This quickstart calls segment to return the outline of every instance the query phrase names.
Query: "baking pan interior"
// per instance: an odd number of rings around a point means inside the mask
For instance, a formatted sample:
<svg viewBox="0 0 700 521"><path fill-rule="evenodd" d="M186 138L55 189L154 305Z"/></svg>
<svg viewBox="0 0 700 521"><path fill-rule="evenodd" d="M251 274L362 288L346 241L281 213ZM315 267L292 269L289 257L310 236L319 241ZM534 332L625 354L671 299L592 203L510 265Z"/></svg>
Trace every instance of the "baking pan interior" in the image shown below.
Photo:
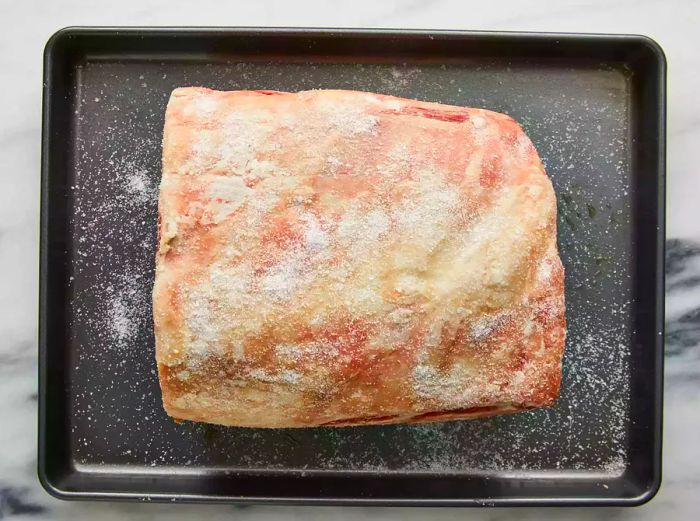
<svg viewBox="0 0 700 521"><path fill-rule="evenodd" d="M530 502L638 502L651 495L658 483L660 400L660 254L663 236L660 103L663 62L656 47L644 39L438 33L315 32L125 31L70 30L56 36L47 49L42 259L42 408L40 473L46 486L61 497L142 497L210 500L240 498L324 501L431 501L505 504ZM293 91L324 88L361 90L504 112L519 121L534 143L553 182L559 206L558 241L565 268L568 329L561 397L553 408L473 421L375 427L261 430L174 422L163 413L155 365L151 308L162 129L166 102L172 89L182 86Z"/></svg>

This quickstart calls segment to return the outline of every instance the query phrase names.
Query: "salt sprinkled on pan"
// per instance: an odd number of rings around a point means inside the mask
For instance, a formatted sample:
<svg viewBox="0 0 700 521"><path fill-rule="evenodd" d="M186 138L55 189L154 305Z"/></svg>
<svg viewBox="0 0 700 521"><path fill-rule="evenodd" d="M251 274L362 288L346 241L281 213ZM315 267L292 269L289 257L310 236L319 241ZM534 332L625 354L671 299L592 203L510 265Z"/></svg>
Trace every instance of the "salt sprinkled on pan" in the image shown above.
<svg viewBox="0 0 700 521"><path fill-rule="evenodd" d="M629 190L628 87L616 70L601 82L603 71L588 71L593 86L581 100L574 91L561 98L552 85L572 79L572 73L554 68L543 78L525 70L506 72L496 67L451 66L446 70L425 63L421 69L389 68L383 65L298 64L280 74L279 63L228 64L164 64L139 80L127 63L81 64L82 92L75 118L80 118L76 174L70 194L73 200L70 288L72 293L71 324L81 336L75 339L74 428L77 460L89 464L170 465L176 468L207 466L225 461L233 468L280 468L458 473L491 471L501 473L556 469L597 470L615 474L628 467L630 305L628 293L630 270L626 248L629 208L625 190ZM329 85L336 71L352 75L354 88L508 111L524 124L554 180L559 202L560 251L566 265L569 330L562 395L555 407L513 416L462 422L386 427L265 431L173 423L163 414L154 365L150 301L155 241L156 204L163 108L172 87L191 84L192 78L223 88L305 89ZM382 212L373 226L358 209L359 229L382 230L394 217ZM522 76L524 88L515 93L507 88L514 76ZM151 183L144 183L127 173L143 171ZM106 81L112 86L109 97L99 93ZM238 143L236 153L249 154L246 143ZM586 111L570 110L586 102ZM597 213L587 210L586 204L595 205ZM505 103L503 92L514 98Z"/></svg>
<svg viewBox="0 0 700 521"><path fill-rule="evenodd" d="M83 269L97 270L101 275L105 264L98 264L98 258L108 259L105 266L109 266L119 258L122 244L134 240L133 232L129 231L130 222L121 223L108 231L106 236L95 243L99 223L121 212L126 212L137 226L145 226L144 209L155 206L157 198L157 185L152 179L152 172L136 154L130 157L110 157L105 163L103 169L95 172L94 186L90 184L91 178L85 178L85 189L94 191L89 197L94 197L102 192L110 193L101 205L91 207L89 214L79 210L75 213L81 217L78 255L84 259L84 263L75 263L78 274ZM90 291L101 291L102 297L97 308L102 314L104 325L100 335L112 337L115 348L122 350L132 349L145 328L149 327L151 320L150 281L149 272L152 268L147 265L125 265L115 272L103 277L105 281L94 285ZM139 251L150 255L151 241L139 242ZM79 294L76 299L79 313L89 314L82 306L82 298ZM80 192L77 201L78 208L82 208L82 199L90 200ZM120 226L124 224L128 225L124 233ZM119 240L115 243L113 238L118 236Z"/></svg>
<svg viewBox="0 0 700 521"><path fill-rule="evenodd" d="M387 70L382 67L380 80L387 94L404 95L404 90L410 88L413 83L421 77L422 73L421 69L413 67L408 67L404 65L403 67L392 67Z"/></svg>
<svg viewBox="0 0 700 521"><path fill-rule="evenodd" d="M603 469L607 472L613 475L620 475L626 470L627 466L626 455L621 453L620 455L611 459L603 465Z"/></svg>
<svg viewBox="0 0 700 521"><path fill-rule="evenodd" d="M109 164L112 168L112 174L115 180L120 186L120 190L117 191L114 198L113 204L122 204L131 207L141 207L154 202L157 198L158 187L151 179L151 172L138 162L131 159L118 159L114 160L110 159Z"/></svg>
<svg viewBox="0 0 700 521"><path fill-rule="evenodd" d="M126 192L132 196L136 204L145 204L150 202L156 197L157 189L151 180L147 170L136 168L129 172L125 172L125 186Z"/></svg>
<svg viewBox="0 0 700 521"><path fill-rule="evenodd" d="M128 275L120 274L116 277L114 283L105 287L104 292L106 297L104 310L105 316L106 331L114 340L114 346L120 350L134 348L134 343L143 330L150 322L150 300L147 289L150 285L149 280L137 272L133 272Z"/></svg>
<svg viewBox="0 0 700 521"><path fill-rule="evenodd" d="M130 316L132 313L130 309L125 304L123 299L118 297L112 303L109 314L111 322L111 328L118 343L122 345L133 337L135 333L135 328Z"/></svg>

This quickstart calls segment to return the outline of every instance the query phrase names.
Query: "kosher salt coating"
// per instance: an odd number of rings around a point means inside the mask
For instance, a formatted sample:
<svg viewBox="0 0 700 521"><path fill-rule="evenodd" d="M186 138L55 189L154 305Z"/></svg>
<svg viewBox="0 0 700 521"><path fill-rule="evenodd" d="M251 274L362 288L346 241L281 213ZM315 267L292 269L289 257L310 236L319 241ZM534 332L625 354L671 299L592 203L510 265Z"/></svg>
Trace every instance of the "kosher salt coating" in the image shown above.
<svg viewBox="0 0 700 521"><path fill-rule="evenodd" d="M175 89L166 112L159 210L159 244L153 302L158 366L165 410L174 418L248 427L293 427L439 421L513 412L552 404L558 395L565 333L563 270L556 248L556 203L552 185L532 144L513 118L492 112L351 91L310 91L293 94L267 91L216 92L198 87Z"/></svg>

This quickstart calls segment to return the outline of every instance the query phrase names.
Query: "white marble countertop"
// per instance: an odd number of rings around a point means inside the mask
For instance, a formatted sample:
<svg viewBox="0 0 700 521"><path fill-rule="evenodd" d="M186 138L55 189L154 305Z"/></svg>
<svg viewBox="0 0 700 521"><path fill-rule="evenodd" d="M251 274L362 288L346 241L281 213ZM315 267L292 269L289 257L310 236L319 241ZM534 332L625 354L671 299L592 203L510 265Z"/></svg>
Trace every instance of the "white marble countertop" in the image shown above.
<svg viewBox="0 0 700 521"><path fill-rule="evenodd" d="M583 0L552 3L535 0L478 3L478 7L456 0L356 1L346 2L259 0L255 2L226 3L213 0L122 0L118 2L26 0L0 3L0 18L5 24L0 36L0 84L5 102L0 105L0 268L1 277L0 306L0 418L0 519L156 519L189 519L199 515L214 519L317 519L331 517L354 519L455 519L467 516L482 519L540 519L540 509L493 509L489 510L369 508L248 507L60 502L42 491L36 477L36 348L38 275L39 162L43 44L55 30L67 25L298 26L373 27L619 33L641 33L656 39L666 51L669 67L668 100L668 230L667 338L664 457L664 478L660 493L648 505L635 509L551 509L547 515L563 519L631 518L636 519L689 519L700 510L700 451L696 439L700 426L700 224L696 209L700 178L695 171L694 146L700 138L700 105L695 97L700 87L700 63L694 42L700 21L700 5L691 1L607 0Z"/></svg>

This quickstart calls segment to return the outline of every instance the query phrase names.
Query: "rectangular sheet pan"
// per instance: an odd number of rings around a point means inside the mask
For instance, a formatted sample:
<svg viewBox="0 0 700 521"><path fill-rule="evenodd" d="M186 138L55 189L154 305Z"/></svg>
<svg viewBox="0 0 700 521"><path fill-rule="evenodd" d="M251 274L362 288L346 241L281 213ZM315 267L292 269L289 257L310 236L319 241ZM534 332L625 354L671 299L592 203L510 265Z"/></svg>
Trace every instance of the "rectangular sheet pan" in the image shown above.
<svg viewBox="0 0 700 521"><path fill-rule="evenodd" d="M249 29L156 29L70 28L53 35L45 50L41 240L39 476L47 490L60 498L414 505L635 505L651 498L660 484L662 390L665 143L665 58L655 42L639 36L367 30ZM510 114L521 122L537 148L554 183L559 205L559 246L565 266L568 328L562 395L555 408L468 422L335 429L253 430L173 422L163 413L155 368L150 301L156 233L156 202L165 104L173 87L193 85L222 89L266 89L290 91L318 88L357 89L464 106L482 107Z"/></svg>

